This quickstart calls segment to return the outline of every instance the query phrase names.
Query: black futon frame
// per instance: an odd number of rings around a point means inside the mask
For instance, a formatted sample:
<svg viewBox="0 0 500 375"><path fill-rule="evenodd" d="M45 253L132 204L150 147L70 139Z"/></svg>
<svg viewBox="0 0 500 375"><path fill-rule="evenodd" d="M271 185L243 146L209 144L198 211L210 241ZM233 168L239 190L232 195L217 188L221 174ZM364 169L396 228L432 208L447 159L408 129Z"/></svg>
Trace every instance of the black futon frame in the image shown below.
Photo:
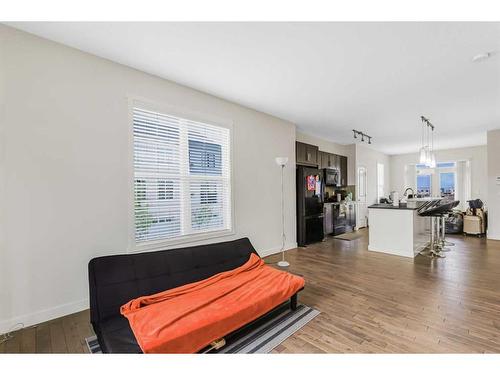
<svg viewBox="0 0 500 375"><path fill-rule="evenodd" d="M216 274L242 266L249 258L251 253L258 255L247 237L237 240L213 244L159 251L132 254L105 256L92 259L88 264L89 274L90 312L91 322L103 353L142 353L128 322L120 313L120 306L135 298L153 294L207 278ZM225 337L228 344L261 323L287 308L297 309L297 293L289 301L278 306L259 318Z"/></svg>

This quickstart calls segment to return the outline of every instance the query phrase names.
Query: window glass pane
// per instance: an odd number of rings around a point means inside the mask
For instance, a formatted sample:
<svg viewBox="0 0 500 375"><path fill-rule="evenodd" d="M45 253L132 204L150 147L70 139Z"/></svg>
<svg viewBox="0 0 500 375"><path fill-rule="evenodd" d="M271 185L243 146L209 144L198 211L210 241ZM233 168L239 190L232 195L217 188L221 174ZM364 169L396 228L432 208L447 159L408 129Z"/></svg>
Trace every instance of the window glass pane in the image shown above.
<svg viewBox="0 0 500 375"><path fill-rule="evenodd" d="M135 180L135 215L136 237L136 241L152 240L162 238L178 236L181 232L181 214L180 183L179 179L169 181L152 178Z"/></svg>
<svg viewBox="0 0 500 375"><path fill-rule="evenodd" d="M430 167L424 164L417 164L416 167L418 169L427 169Z"/></svg>
<svg viewBox="0 0 500 375"><path fill-rule="evenodd" d="M222 148L220 144L189 139L189 161L190 173L198 174L222 175Z"/></svg>
<svg viewBox="0 0 500 375"><path fill-rule="evenodd" d="M437 163L437 167L440 168L453 168L455 167L455 163L453 162L446 162L442 163Z"/></svg>
<svg viewBox="0 0 500 375"><path fill-rule="evenodd" d="M431 196L431 175L417 175L417 194L421 196L426 197Z"/></svg>
<svg viewBox="0 0 500 375"><path fill-rule="evenodd" d="M221 181L201 182L193 181L190 186L191 196L191 218L192 230L195 231L205 230L222 226L224 222L224 203L222 198L224 195L224 185Z"/></svg>
<svg viewBox="0 0 500 375"><path fill-rule="evenodd" d="M449 173L440 173L440 189L441 197L446 198L454 199L455 193L455 173L451 172Z"/></svg>

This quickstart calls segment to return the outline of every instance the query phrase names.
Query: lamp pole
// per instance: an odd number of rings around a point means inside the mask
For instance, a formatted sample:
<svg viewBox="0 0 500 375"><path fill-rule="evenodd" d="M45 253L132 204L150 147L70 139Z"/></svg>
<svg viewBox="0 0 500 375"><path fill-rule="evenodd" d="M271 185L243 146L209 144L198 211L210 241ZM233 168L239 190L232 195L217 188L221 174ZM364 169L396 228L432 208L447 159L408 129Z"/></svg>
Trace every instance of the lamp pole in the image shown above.
<svg viewBox="0 0 500 375"><path fill-rule="evenodd" d="M285 244L286 240L285 229L285 224L284 201L284 168L289 158L283 157L276 158L276 162L281 168L281 213L282 235L282 247L281 245L282 260L277 263L279 267L287 267L291 264L285 260Z"/></svg>

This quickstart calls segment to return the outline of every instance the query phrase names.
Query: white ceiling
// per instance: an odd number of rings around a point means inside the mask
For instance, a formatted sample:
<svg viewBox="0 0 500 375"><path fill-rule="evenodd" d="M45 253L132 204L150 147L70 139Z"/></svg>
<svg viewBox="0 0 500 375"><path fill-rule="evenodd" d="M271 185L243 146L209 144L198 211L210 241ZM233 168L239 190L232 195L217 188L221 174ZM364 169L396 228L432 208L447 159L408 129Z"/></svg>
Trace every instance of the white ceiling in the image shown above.
<svg viewBox="0 0 500 375"><path fill-rule="evenodd" d="M500 54L479 63L470 62L473 56L486 51L500 51L500 23L197 23L9 23L9 25L82 50L294 122L301 131L343 144L353 143L351 128L373 135L373 147L389 154L417 152L420 140L420 115L426 115L436 126L437 148L453 148L486 143L486 130L500 127Z"/></svg>

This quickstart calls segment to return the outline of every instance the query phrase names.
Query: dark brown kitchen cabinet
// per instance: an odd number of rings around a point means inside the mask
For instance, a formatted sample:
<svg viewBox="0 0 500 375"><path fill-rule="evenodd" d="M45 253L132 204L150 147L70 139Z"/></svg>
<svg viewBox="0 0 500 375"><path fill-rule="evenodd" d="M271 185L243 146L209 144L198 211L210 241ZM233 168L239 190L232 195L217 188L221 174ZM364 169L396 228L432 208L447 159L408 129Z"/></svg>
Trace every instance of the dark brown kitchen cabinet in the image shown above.
<svg viewBox="0 0 500 375"><path fill-rule="evenodd" d="M316 165L318 165L318 156L319 150L317 146L310 145L306 144L306 162Z"/></svg>
<svg viewBox="0 0 500 375"><path fill-rule="evenodd" d="M318 151L318 161L319 161L318 165L320 169L326 168L325 163L327 161L327 157L326 153L322 151Z"/></svg>
<svg viewBox="0 0 500 375"><path fill-rule="evenodd" d="M345 156L339 156L339 164L340 178L341 186L347 186L348 184L348 166L347 157Z"/></svg>
<svg viewBox="0 0 500 375"><path fill-rule="evenodd" d="M322 169L327 168L331 168L330 155L332 155L326 152L320 151L319 152L319 168Z"/></svg>
<svg viewBox="0 0 500 375"><path fill-rule="evenodd" d="M331 158L330 158L332 162L332 166L331 167L335 169L340 170L340 155L332 154L331 153Z"/></svg>
<svg viewBox="0 0 500 375"><path fill-rule="evenodd" d="M348 172L347 157L322 151L316 146L300 142L296 142L296 164L299 165L318 167L321 169L329 168L330 169L337 169L339 172L339 186L344 187L348 185Z"/></svg>
<svg viewBox="0 0 500 375"><path fill-rule="evenodd" d="M307 144L300 142L296 142L296 164L300 165L315 166L319 166L319 148L316 146Z"/></svg>
<svg viewBox="0 0 500 375"><path fill-rule="evenodd" d="M322 151L319 151L320 159L320 168L339 169L340 165L339 159L340 157L341 156Z"/></svg>
<svg viewBox="0 0 500 375"><path fill-rule="evenodd" d="M300 142L296 142L296 164L301 164L306 158L306 146L305 144Z"/></svg>

